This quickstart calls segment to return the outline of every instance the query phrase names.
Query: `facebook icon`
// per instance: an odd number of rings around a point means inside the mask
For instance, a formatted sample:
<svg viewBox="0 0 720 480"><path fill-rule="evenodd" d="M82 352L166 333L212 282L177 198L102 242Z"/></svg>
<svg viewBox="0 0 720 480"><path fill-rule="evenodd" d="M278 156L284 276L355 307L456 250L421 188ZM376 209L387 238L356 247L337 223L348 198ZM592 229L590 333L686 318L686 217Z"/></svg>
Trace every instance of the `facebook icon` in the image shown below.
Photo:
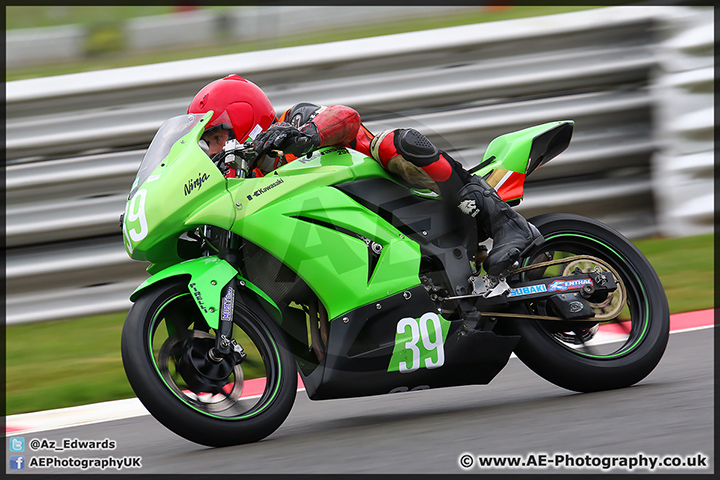
<svg viewBox="0 0 720 480"><path fill-rule="evenodd" d="M10 455L9 459L10 463L10 469L13 470L23 470L24 468L24 456L22 455Z"/></svg>

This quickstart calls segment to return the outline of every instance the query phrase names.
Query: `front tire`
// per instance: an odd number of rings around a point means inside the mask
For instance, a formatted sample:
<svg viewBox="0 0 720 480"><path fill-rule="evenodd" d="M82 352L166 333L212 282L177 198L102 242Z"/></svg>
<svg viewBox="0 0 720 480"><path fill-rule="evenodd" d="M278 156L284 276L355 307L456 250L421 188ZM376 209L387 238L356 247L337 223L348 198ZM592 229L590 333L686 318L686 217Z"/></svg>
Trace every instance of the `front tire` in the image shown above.
<svg viewBox="0 0 720 480"><path fill-rule="evenodd" d="M659 363L667 344L669 333L669 310L665 293L657 274L642 253L628 240L615 230L593 219L573 214L546 214L531 219L546 239L546 243L525 260L525 265L570 255L590 255L600 259L616 270L625 288L626 305L614 320L594 324L562 322L563 327L559 327L557 321L545 320L511 319L506 326L522 336L515 351L519 359L540 376L561 387L578 392L588 392L627 387L645 378ZM593 347L586 341L594 336L598 328L609 326L620 334L617 342ZM548 313L538 311L538 305L523 305L524 314Z"/></svg>
<svg viewBox="0 0 720 480"><path fill-rule="evenodd" d="M297 390L297 370L283 333L274 320L255 302L246 300L243 304L236 297L233 336L243 348L247 357L239 364L208 364L213 368L206 377L188 364L196 361L200 366L205 352L214 345L214 334L206 325L185 283L177 279L161 283L143 294L131 308L123 327L121 347L124 368L131 386L142 403L154 417L170 430L191 441L208 446L225 446L258 441L273 433L284 421L292 408ZM261 392L247 392L247 386L253 381ZM261 380L247 381L249 377L266 378L264 385Z"/></svg>

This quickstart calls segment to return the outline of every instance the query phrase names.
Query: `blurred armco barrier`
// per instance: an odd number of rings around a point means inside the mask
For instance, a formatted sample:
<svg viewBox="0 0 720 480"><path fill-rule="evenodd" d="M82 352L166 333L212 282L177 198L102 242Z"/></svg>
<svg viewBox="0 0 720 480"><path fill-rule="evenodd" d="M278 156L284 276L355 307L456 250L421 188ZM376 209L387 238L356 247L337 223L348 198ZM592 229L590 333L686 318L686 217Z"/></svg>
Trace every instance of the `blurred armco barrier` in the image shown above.
<svg viewBox="0 0 720 480"><path fill-rule="evenodd" d="M713 12L705 9L691 10L681 10L670 22L665 22L659 33L658 69L655 73L654 98L657 119L655 132L658 149L653 159L653 182L656 198L660 232L669 236L680 236L711 232L714 210L714 36Z"/></svg>
<svg viewBox="0 0 720 480"><path fill-rule="evenodd" d="M575 119L575 132L570 149L531 176L519 211L528 217L544 212L567 211L595 217L633 238L666 232L659 219L669 218L660 198L683 197L691 189L695 198L713 194L705 158L681 166L686 157L705 150L713 128L705 122L677 124L676 104L667 102L665 114L657 115L665 76L704 70L713 57L703 54L712 43L712 29L699 28L694 19L712 19L711 8L667 7L611 7L590 11L232 55L7 83L7 321L11 324L127 310L129 293L147 276L144 264L126 258L117 222L139 162L156 129L168 117L184 113L193 94L209 81L236 72L261 85L279 112L300 101L347 104L357 108L371 132L402 126L417 128L467 166L476 164L492 137L552 120ZM713 231L712 211L699 209L682 218L694 227L671 233L677 235ZM657 158L671 158L663 164L686 173L681 182L672 183L673 172L657 176ZM685 67L671 69L662 61L669 53ZM677 80L667 85L696 85Z"/></svg>

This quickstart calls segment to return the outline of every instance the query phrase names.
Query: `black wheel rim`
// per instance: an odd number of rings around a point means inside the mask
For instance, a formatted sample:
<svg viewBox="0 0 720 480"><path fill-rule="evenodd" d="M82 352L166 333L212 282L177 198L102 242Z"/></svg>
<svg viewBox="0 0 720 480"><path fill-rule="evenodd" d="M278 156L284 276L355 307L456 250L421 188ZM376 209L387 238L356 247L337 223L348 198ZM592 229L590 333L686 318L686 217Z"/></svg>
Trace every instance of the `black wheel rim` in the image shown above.
<svg viewBox="0 0 720 480"><path fill-rule="evenodd" d="M146 348L158 376L170 392L184 404L202 414L224 420L241 420L254 417L269 407L279 393L281 384L280 350L263 324L249 315L239 315L235 312L233 336L243 348L248 357L239 365L235 365L219 393L193 392L176 367L182 352L183 342L189 338L196 344L206 343L209 347L214 344L214 333L206 326L189 293L179 293L165 300L155 311L149 327ZM248 380L262 383L262 378L266 379L260 395L245 391Z"/></svg>
<svg viewBox="0 0 720 480"><path fill-rule="evenodd" d="M557 344L579 356L597 360L613 360L628 354L638 348L648 333L651 312L646 288L638 272L617 249L598 239L586 234L572 233L553 233L545 236L546 241L540 251L526 259L524 266L547 260L543 252L547 252L555 259L576 255L588 255L596 257L610 265L618 274L625 287L626 305L615 319L599 323L577 322L560 322L549 320L540 320L536 321L542 331ZM528 305L529 314L541 314L539 304ZM596 335L598 331L604 332L600 339ZM614 332L608 335L607 331Z"/></svg>

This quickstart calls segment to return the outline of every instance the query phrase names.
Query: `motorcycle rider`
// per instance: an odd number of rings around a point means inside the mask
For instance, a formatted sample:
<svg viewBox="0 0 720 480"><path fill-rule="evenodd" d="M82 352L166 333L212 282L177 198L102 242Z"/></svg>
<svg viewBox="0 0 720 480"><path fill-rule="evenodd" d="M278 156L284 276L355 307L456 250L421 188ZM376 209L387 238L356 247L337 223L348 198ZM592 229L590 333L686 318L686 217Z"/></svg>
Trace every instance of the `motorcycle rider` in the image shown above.
<svg viewBox="0 0 720 480"><path fill-rule="evenodd" d="M387 130L375 136L362 125L358 112L349 107L340 105L322 106L309 103L298 103L277 117L275 111L265 93L255 84L235 74L210 82L198 92L188 107L188 113L201 114L213 110L213 115L202 138L211 157L220 152L228 140L249 141L260 155L253 175L262 176L286 163L313 152L316 148L328 146L342 146L356 150L378 161L386 170L399 176L409 183L432 189L476 220L480 238L493 238L493 247L483 264L488 275L497 276L518 260L522 252L530 246L539 244L544 240L537 228L508 206L484 179L465 170L462 165L445 152L440 150L418 131L412 128ZM274 151L282 151L282 155L272 156ZM225 174L230 177L235 173L230 169Z"/></svg>

